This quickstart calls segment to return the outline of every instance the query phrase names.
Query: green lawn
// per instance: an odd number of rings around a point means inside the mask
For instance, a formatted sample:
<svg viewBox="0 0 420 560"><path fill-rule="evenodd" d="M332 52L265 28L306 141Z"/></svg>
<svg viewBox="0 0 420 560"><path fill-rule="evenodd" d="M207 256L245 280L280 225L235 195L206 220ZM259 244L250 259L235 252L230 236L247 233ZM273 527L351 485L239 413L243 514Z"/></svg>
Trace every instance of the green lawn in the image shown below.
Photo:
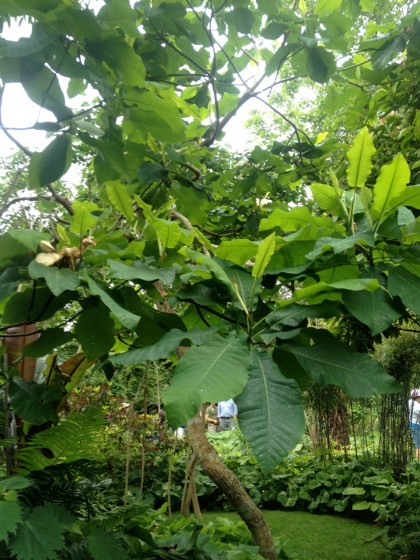
<svg viewBox="0 0 420 560"><path fill-rule="evenodd" d="M284 549L292 560L383 560L385 556L385 550L379 542L365 542L376 534L379 530L377 526L361 523L357 521L336 516L326 515L317 515L304 512L290 511L265 511L264 514L275 536L281 537ZM204 513L204 520L210 520L219 516L237 518L237 513Z"/></svg>

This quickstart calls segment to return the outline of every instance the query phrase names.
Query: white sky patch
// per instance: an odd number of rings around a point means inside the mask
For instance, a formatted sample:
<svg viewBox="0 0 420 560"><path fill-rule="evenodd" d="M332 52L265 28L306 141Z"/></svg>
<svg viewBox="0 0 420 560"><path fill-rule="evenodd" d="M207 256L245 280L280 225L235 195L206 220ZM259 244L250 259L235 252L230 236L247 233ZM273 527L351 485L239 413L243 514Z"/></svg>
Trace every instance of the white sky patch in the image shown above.
<svg viewBox="0 0 420 560"><path fill-rule="evenodd" d="M30 129L36 122L56 122L54 115L32 102L21 85L13 83L6 84L2 109L3 124L20 143L32 151L42 151L51 140L51 138L46 132ZM273 117L266 105L262 104L259 100L251 98L238 111L224 129L224 135L220 142L222 146L240 153L252 148L250 143L255 141L244 124L251 116L252 111L258 110L267 115L268 120ZM20 24L5 25L1 36L5 39L15 41L22 37L29 37L31 33L31 25L23 20ZM87 96L78 96L72 99L66 99L66 104L71 108L80 108L82 102L91 99L94 104L95 91L88 89ZM16 151L16 147L4 134L0 133L0 153L4 155ZM299 99L312 99L315 94L311 88L304 87L299 90ZM242 74L242 79L247 82L255 80L261 72L255 67L249 70L251 75ZM90 0L88 6L96 12L103 4L103 0ZM270 78L266 78L259 89L263 90L271 84ZM260 94L261 98L267 101L270 90L268 89ZM66 79L59 78L64 92L66 88ZM240 90L246 90L241 85Z"/></svg>

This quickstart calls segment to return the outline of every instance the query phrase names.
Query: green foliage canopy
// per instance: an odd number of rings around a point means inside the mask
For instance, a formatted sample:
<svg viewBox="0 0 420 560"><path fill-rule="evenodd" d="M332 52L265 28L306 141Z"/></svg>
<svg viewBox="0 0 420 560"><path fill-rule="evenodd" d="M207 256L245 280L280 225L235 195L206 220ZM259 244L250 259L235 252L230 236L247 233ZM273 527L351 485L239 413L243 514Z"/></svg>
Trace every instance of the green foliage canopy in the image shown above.
<svg viewBox="0 0 420 560"><path fill-rule="evenodd" d="M43 349L53 354L63 342L63 327L80 344L84 355L66 366L64 390L68 392L93 362L108 367L170 357L175 363L174 379L164 397L170 424L175 428L193 415L202 402L236 397L241 408L239 423L264 468L272 469L297 441L304 427L300 391L309 380L339 385L352 396L399 391L399 385L368 357L347 350L321 325L330 316L352 315L377 335L418 305L409 289L398 290L397 277L415 292L420 290L418 255L420 188L410 183L410 166L403 153L390 153L378 166L375 153L381 149L365 122L358 121L349 131L353 146L344 148L347 158L331 162L328 155L337 147L299 138L297 157L280 145L270 150L255 147L243 161L214 144L244 102L260 96L268 85L310 79L323 84L333 78L363 80L368 70L384 83L403 57L412 57L420 26L415 9L388 33L382 25L369 24L370 40L359 31L372 19L365 2L315 2L312 8L303 1L292 10L285 3L260 0L254 2L148 1L109 0L96 12L75 0L9 0L0 5L0 21L3 26L10 18L26 18L31 24L31 36L15 42L2 39L0 46L0 77L3 90L17 81L35 103L51 112L51 121L35 123L34 129L48 131L53 139L43 151L33 153L22 147L29 160L28 186L38 231L24 221L1 234L0 287L3 332L11 324L33 321L44 334ZM84 162L83 178L71 197L58 182L74 161ZM309 168L313 178L313 200L302 203ZM46 237L53 242L52 262L38 254ZM2 213L6 217L14 184L4 189ZM28 410L32 410L39 395L27 390ZM257 203L269 191L272 201L268 207ZM19 409L26 422L22 397L18 393ZM192 347L181 356L176 354L178 346ZM69 103L80 95L84 104ZM327 161L330 169L328 179L323 172ZM84 242L91 235L95 244Z"/></svg>

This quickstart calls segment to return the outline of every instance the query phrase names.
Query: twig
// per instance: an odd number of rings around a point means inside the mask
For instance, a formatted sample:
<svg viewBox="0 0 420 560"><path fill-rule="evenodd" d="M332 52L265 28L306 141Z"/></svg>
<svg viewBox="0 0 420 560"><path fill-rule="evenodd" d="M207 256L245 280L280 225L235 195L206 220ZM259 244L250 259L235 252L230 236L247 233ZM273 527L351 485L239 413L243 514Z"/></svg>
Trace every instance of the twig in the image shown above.
<svg viewBox="0 0 420 560"><path fill-rule="evenodd" d="M185 216L180 213L176 211L172 211L170 216L171 218L175 218L182 222L187 229L194 232L195 236L195 237L200 244L201 244L203 252L206 256L210 257L210 252L209 252L207 247L206 246L200 238L191 222Z"/></svg>
<svg viewBox="0 0 420 560"><path fill-rule="evenodd" d="M67 211L70 215L74 215L74 211L69 200L66 198L58 194L52 184L47 184L46 186L47 188L53 196L55 200L63 206Z"/></svg>

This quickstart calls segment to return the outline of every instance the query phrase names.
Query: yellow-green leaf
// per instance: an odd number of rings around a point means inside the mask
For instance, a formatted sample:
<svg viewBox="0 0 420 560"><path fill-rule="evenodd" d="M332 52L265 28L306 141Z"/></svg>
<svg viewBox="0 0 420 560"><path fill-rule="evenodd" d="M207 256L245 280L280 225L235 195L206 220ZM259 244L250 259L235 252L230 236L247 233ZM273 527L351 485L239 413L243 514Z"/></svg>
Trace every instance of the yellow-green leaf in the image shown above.
<svg viewBox="0 0 420 560"><path fill-rule="evenodd" d="M257 244L248 239L237 239L235 240L224 240L216 250L215 255L220 258L225 259L240 265L245 264L249 259L253 258L257 250Z"/></svg>
<svg viewBox="0 0 420 560"><path fill-rule="evenodd" d="M125 186L118 181L111 181L106 184L106 190L109 200L116 210L118 210L127 220L130 224L134 222L135 216L134 214L132 202Z"/></svg>
<svg viewBox="0 0 420 560"><path fill-rule="evenodd" d="M315 13L320 16L325 16L337 11L341 7L342 0L319 0L315 5Z"/></svg>
<svg viewBox="0 0 420 560"><path fill-rule="evenodd" d="M349 162L349 166L347 170L348 184L351 187L363 187L372 169L372 158L376 151L373 143L373 139L366 126L364 127L356 137L351 148L346 155Z"/></svg>
<svg viewBox="0 0 420 560"><path fill-rule="evenodd" d="M341 191L329 185L318 183L314 183L309 186L315 200L321 209L331 214L345 219L347 215L346 209L340 197Z"/></svg>
<svg viewBox="0 0 420 560"><path fill-rule="evenodd" d="M74 201L73 206L74 214L70 226L70 231L75 234L80 236L84 236L88 234L91 229L95 226L99 218L95 216L90 212L99 208L94 203Z"/></svg>
<svg viewBox="0 0 420 560"><path fill-rule="evenodd" d="M410 179L410 170L404 156L400 153L388 164L382 166L379 176L374 187L374 197L371 209L371 213L373 221L378 223L382 222L387 215L395 210L395 202L400 199L403 194Z"/></svg>
<svg viewBox="0 0 420 560"><path fill-rule="evenodd" d="M254 278L258 278L262 276L271 258L274 253L275 247L275 234L273 233L266 238L262 241L258 247L254 266L252 270L252 275Z"/></svg>

